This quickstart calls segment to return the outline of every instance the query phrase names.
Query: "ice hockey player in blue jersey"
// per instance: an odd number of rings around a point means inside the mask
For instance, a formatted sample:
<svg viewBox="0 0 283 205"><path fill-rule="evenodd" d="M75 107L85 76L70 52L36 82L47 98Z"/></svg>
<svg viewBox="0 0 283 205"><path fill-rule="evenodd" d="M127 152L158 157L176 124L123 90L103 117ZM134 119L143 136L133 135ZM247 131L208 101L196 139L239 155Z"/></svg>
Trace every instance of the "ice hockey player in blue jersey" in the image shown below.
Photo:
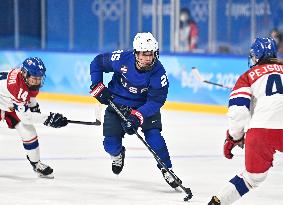
<svg viewBox="0 0 283 205"><path fill-rule="evenodd" d="M94 97L102 104L109 105L109 99L115 104L127 119L124 123L110 105L107 107L104 116L103 131L104 139L103 143L105 151L110 154L113 160L112 165L112 169L113 173L118 175L123 169L126 148L122 145L122 140L125 134L133 135L140 126L146 141L167 167L168 169L172 169L172 165L167 147L164 139L161 134L162 126L160 109L165 102L167 97L169 84L164 67L158 59L159 55L158 43L151 33L137 33L133 42L133 51L126 51L120 50L110 53L98 54L90 64L90 72L92 84L90 93ZM165 169L158 165L162 173L164 178L169 185L174 188L178 187L178 183L175 182L173 178ZM113 72L112 80L108 83L108 89L103 83L103 73Z"/></svg>

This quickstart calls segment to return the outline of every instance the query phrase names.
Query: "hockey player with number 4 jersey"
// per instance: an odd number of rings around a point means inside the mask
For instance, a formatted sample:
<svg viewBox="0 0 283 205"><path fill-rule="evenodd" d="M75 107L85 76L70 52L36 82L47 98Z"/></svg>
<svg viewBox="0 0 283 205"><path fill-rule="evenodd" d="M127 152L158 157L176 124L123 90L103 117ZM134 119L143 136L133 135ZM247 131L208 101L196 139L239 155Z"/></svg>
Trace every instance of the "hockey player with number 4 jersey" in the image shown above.
<svg viewBox="0 0 283 205"><path fill-rule="evenodd" d="M67 125L67 119L58 113L42 114L40 111L39 105L36 100L36 97L40 88L44 82L46 69L41 59L36 57L32 57L24 60L23 64L19 68L15 68L10 71L4 72L0 72L0 121L2 120L6 122L9 128L16 129L23 142L24 149L26 150L27 158L32 166L33 170L37 173L39 177L48 178L54 178L53 174L53 170L50 166L43 164L40 160L40 153L37 133L33 123L42 123L47 126L58 128L63 127Z"/></svg>
<svg viewBox="0 0 283 205"><path fill-rule="evenodd" d="M133 42L133 47L134 51L125 51L119 50L112 53L108 53L97 55L91 63L90 68L90 72L92 84L90 93L94 97L102 104L109 105L109 100L113 101L127 119L124 123L110 105L105 112L103 128L104 142L103 142L105 151L111 155L113 159L112 166L112 170L114 174L118 174L122 171L124 164L125 152L125 148L122 144L122 139L125 134L133 135L138 128L141 127L146 141L167 167L168 169L172 168L170 157L165 141L161 134L162 126L160 109L166 100L169 86L165 70L158 58L158 43L151 33L137 33ZM170 174L165 169L158 165L166 181L171 187L176 188L178 185ZM103 83L103 73L114 72L112 79L108 85L108 89Z"/></svg>
<svg viewBox="0 0 283 205"><path fill-rule="evenodd" d="M283 153L283 125L282 121L283 113L283 61L277 58L277 49L275 41L271 38L257 38L250 48L250 58L253 64L250 69L240 76L235 85L230 95L228 112L229 122L229 128L227 132L226 140L224 146L224 154L227 159L233 159L232 149L237 145L243 147L245 143L245 170L240 174L232 178L222 190L212 198L208 205L227 205L231 204L253 189L257 187L266 179L268 171L272 166L273 160L273 156L277 150Z"/></svg>

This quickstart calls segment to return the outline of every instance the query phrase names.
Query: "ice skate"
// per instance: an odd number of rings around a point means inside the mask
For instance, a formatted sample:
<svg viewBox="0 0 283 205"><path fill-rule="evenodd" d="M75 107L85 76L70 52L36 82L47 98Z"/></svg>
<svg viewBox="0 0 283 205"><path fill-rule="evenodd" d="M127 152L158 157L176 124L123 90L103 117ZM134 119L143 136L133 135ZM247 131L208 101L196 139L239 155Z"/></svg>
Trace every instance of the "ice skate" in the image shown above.
<svg viewBox="0 0 283 205"><path fill-rule="evenodd" d="M164 178L167 183L173 188L177 188L179 186L177 182L174 179L166 170L167 169L161 168L161 171ZM174 175L177 180L178 180L179 184L182 184L182 181L176 176L172 170L173 169L169 169Z"/></svg>
<svg viewBox="0 0 283 205"><path fill-rule="evenodd" d="M209 205L221 205L220 200L215 196L213 196L211 200L208 204Z"/></svg>
<svg viewBox="0 0 283 205"><path fill-rule="evenodd" d="M27 155L27 158L32 166L35 173L36 172L40 178L46 178L53 179L54 177L53 173L53 169L49 166L42 163L41 161L35 162L30 161L29 157Z"/></svg>
<svg viewBox="0 0 283 205"><path fill-rule="evenodd" d="M122 170L124 165L125 152L125 148L123 145L122 150L120 154L116 156L112 156L113 161L112 164L112 169L113 173L118 175Z"/></svg>

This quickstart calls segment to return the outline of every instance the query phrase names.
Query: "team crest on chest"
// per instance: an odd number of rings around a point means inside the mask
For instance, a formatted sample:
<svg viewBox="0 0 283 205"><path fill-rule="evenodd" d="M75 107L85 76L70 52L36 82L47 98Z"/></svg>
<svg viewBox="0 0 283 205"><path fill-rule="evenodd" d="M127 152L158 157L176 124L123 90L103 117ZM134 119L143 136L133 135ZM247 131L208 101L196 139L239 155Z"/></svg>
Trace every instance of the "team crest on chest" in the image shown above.
<svg viewBox="0 0 283 205"><path fill-rule="evenodd" d="M120 69L122 73L127 73L128 69L128 67L124 65L122 65L122 67Z"/></svg>

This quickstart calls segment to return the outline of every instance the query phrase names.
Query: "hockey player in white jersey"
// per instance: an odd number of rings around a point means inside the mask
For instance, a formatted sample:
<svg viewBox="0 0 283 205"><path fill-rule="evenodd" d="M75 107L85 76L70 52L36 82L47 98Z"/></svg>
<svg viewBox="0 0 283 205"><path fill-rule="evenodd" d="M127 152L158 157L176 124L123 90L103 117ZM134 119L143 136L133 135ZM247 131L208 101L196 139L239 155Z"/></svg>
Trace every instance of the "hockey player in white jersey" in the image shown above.
<svg viewBox="0 0 283 205"><path fill-rule="evenodd" d="M14 68L10 71L4 72L0 72L0 120L5 121L10 129L16 129L23 142L24 149L26 150L27 158L32 166L33 170L37 173L39 177L48 178L54 178L53 174L53 170L50 166L43 164L40 160L40 153L37 133L33 124L36 123L42 123L47 126L58 128L68 125L67 118L58 113L42 114L40 111L39 105L36 99L39 89L44 83L46 69L45 66L40 58L35 57L33 58L27 58L19 68Z"/></svg>
<svg viewBox="0 0 283 205"><path fill-rule="evenodd" d="M219 193L212 197L208 205L227 205L231 204L253 189L257 187L266 179L268 171L272 167L273 157L276 151L283 152L283 125L282 121L283 117L283 61L277 58L277 49L275 41L271 38L257 38L250 48L250 59L253 64L250 69L240 76L235 85L230 95L229 102L228 116L229 122L229 127L224 145L224 154L227 159L232 159L233 155L231 151L236 146L243 146L245 143L245 168L243 172L233 177Z"/></svg>

